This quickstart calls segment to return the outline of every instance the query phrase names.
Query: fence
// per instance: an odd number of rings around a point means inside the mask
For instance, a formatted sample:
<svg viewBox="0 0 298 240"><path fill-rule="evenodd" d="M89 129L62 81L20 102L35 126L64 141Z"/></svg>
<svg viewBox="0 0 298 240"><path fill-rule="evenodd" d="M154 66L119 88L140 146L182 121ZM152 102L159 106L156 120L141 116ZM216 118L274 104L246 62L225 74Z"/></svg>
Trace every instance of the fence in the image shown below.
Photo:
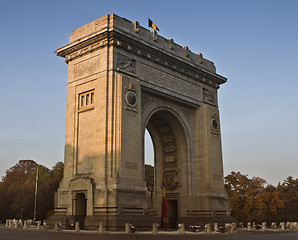
<svg viewBox="0 0 298 240"><path fill-rule="evenodd" d="M298 222L280 222L278 225L275 221L270 224L263 222L260 224L254 222L252 223L248 222L246 227L242 224L231 223L227 223L224 225L219 225L218 223L210 224L209 223L203 226L192 225L186 228L184 224L178 224L178 229L177 234L197 234L201 233L210 234L219 233L232 234L238 232L242 232L249 231L247 232L258 231L298 231ZM6 228L13 229L35 230L39 231L42 230L46 231L50 230L59 231L64 231L66 230L61 223L57 222L53 225L49 225L44 221L42 225L40 221L36 221L28 220L23 222L22 220L15 220L7 219L6 222ZM147 231L143 229L141 232L155 234L164 233L168 232L160 229L158 224L154 223L152 227L148 227ZM127 223L119 230L126 234L136 233L136 227L129 223ZM112 231L106 227L100 222L98 226L97 226L92 229L88 229L88 231L95 231L99 233L103 233L107 232L111 233L116 231ZM75 226L73 231L80 232L80 227L79 222L75 222Z"/></svg>

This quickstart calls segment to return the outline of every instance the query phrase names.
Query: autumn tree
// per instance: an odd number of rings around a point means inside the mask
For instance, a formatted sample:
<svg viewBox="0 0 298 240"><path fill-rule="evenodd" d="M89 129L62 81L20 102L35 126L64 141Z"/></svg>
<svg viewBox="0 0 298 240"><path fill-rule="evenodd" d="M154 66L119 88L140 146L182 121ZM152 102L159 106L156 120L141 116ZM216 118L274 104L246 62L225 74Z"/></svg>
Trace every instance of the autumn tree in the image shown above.
<svg viewBox="0 0 298 240"><path fill-rule="evenodd" d="M263 178L255 177L249 179L247 175L243 175L239 172L230 172L232 173L225 177L225 187L231 201L232 209L232 213L235 218L239 221L246 222L250 222L277 221L278 217L280 213L284 207L284 202L280 196L280 190L275 187L271 185L266 186L266 182Z"/></svg>
<svg viewBox="0 0 298 240"><path fill-rule="evenodd" d="M0 191L1 195L0 202L0 217L2 221L8 218L22 218L26 219L33 218L34 207L35 187L37 169L38 167L38 183L37 206L37 219L45 219L48 212L54 207L54 193L57 189L63 174L63 163L58 163L50 170L44 166L38 164L32 160L20 160L16 165L7 170L5 175L0 183Z"/></svg>
<svg viewBox="0 0 298 240"><path fill-rule="evenodd" d="M280 194L277 188L271 185L266 186L268 187L263 188L261 192L256 195L256 210L254 214L254 221L263 222L265 221L270 222L278 221L279 215L282 210L284 207L284 201L280 198Z"/></svg>
<svg viewBox="0 0 298 240"><path fill-rule="evenodd" d="M244 210L245 207L247 202L247 188L248 188L250 184L250 180L248 179L247 175L243 175L239 172L235 173L236 172L230 172L232 173L225 177L225 187L231 202L232 210L232 215L239 221L247 221L247 214Z"/></svg>

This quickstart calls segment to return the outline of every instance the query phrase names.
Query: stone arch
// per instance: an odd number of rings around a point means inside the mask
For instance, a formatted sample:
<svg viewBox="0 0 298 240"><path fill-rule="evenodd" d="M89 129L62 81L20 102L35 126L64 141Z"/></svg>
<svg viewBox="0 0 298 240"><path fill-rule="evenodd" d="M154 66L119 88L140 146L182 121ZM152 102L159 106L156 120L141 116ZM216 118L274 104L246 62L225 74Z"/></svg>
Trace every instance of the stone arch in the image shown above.
<svg viewBox="0 0 298 240"><path fill-rule="evenodd" d="M186 154L185 159L185 169L188 174L186 174L185 179L187 183L187 191L186 195L192 195L195 187L195 182L193 177L192 169L194 169L194 162L192 161L194 152L192 151L193 147L192 139L193 137L193 132L191 131L192 127L191 125L192 119L187 118L179 106L169 101L165 102L162 104L159 99L154 99L142 112L142 135L143 145L142 143L143 149L143 165L144 163L144 142L145 130L148 126L150 119L157 113L164 113L171 117L170 121L171 121L173 126L176 127L176 132L179 128L180 132L180 141L182 136L183 136L185 143L185 150ZM154 139L152 138L158 139L151 134L154 134L154 131L148 131L151 137L153 143L154 151L155 153L157 149L155 149L156 145L154 147ZM154 156L155 158L159 156ZM143 174L144 177L144 171Z"/></svg>
<svg viewBox="0 0 298 240"><path fill-rule="evenodd" d="M185 196L189 196L192 187L188 177L188 176L192 175L190 166L191 158L190 143L188 129L179 113L168 106L160 106L153 109L144 118L144 122L142 130L144 135L146 127L153 141L155 169L154 182L155 187L152 198L152 206L159 216L160 212L160 205L161 188L163 180L165 186L167 199L169 202L176 202L177 211L177 215L171 224L174 227L180 215L181 204L180 197Z"/></svg>
<svg viewBox="0 0 298 240"><path fill-rule="evenodd" d="M195 224L199 225L220 219L223 223L231 210L226 205L228 199L224 188L223 179L221 140L217 92L221 84L227 79L217 74L214 64L200 55L190 52L187 47L183 47L164 38L152 35L148 30L139 27L137 22L132 22L112 14L96 20L72 32L69 44L56 50L58 56L64 57L68 67L66 124L65 137L64 177L59 187L55 204L55 216L51 219L66 224L66 218L73 218L73 200L86 200L86 226L93 227L101 221L105 221L105 226L122 227L124 222L130 222L138 227L146 227L160 220L161 196L153 200L145 185L144 174L144 133L147 126L150 130L160 167L156 170L158 174L167 175L167 197L177 218L186 225ZM159 186L162 178L157 178ZM160 129L164 126L165 133Z"/></svg>

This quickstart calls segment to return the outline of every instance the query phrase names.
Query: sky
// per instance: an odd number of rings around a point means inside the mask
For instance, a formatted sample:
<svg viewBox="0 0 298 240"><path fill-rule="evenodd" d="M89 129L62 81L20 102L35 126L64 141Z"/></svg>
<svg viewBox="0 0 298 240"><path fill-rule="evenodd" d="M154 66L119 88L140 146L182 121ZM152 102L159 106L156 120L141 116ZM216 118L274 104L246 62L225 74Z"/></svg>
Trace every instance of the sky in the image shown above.
<svg viewBox="0 0 298 240"><path fill-rule="evenodd" d="M56 49L67 44L72 31L104 15L114 13L131 21L137 21L146 29L149 16L160 30L158 34L166 38L171 38L180 45L187 46L193 53L202 53L204 57L214 62L218 73L229 80L219 88L219 105L221 125L224 175L238 171L251 177L255 176L263 178L269 183L275 185L289 176L298 177L298 124L298 97L297 93L298 85L298 1L292 0L279 1L273 0L222 0L146 1L138 0L134 1L68 0L0 0L0 176L4 176L7 169L13 166L21 159L31 159L50 168L58 161L63 161L64 153L67 65L62 58L55 55ZM146 151L146 160L151 159L150 140L146 139L147 144Z"/></svg>

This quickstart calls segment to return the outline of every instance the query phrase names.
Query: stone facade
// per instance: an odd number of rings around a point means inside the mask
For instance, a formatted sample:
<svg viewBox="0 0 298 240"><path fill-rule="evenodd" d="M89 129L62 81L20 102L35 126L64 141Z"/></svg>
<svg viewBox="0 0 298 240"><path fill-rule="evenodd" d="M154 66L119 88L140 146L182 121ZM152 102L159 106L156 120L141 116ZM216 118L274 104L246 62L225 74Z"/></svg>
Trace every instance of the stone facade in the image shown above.
<svg viewBox="0 0 298 240"><path fill-rule="evenodd" d="M131 22L114 14L107 15L73 31L68 44L56 50L57 55L63 57L68 66L66 124L65 143L64 176L56 195L55 214L48 221L58 220L67 226L75 221L79 221L87 228L98 226L100 221L109 228L121 228L126 221L142 227L152 226L152 222L159 222L161 218L161 186L164 178L168 206L168 215L170 227L176 227L177 223L198 224L209 222L224 222L231 219L229 201L224 188L220 125L217 97L217 91L220 85L226 82L226 78L217 74L213 63L206 59L200 54L194 54L186 47L179 46L171 39L166 39L142 27L136 22ZM155 156L155 188L152 194L146 187L144 175L144 135L147 127L153 141Z"/></svg>

